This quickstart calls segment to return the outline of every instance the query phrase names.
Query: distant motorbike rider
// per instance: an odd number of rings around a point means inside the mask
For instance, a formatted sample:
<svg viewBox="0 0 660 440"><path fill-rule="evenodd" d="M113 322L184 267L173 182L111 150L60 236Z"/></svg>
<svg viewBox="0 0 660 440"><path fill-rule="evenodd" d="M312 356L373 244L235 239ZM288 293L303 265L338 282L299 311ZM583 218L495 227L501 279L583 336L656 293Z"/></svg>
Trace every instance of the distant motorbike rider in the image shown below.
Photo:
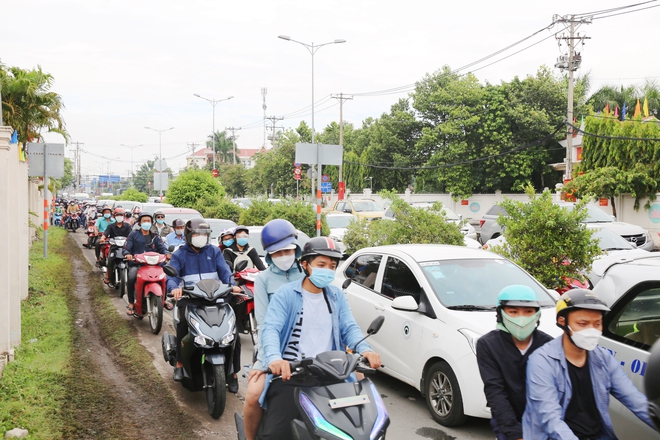
<svg viewBox="0 0 660 440"><path fill-rule="evenodd" d="M132 214L130 219L129 222L133 228L135 230L139 229L138 218L138 217L141 212L141 210L139 206L135 206L132 211Z"/></svg>
<svg viewBox="0 0 660 440"><path fill-rule="evenodd" d="M227 285L234 285L232 274L219 249L214 246L209 246L209 242L211 231L209 224L202 218L190 219L186 224L184 232L185 244L172 254L170 265L178 271L179 276L185 282L195 283L203 279L216 279ZM173 376L174 382L183 380L183 367L181 349L181 342L188 333L188 323L186 317L186 308L189 303L189 299L181 299L183 291L179 286L179 279L168 276L167 289L178 303L179 319L176 330L177 335L176 354L177 363ZM228 390L235 394L238 390L238 381L235 373L233 379L228 382ZM240 359L240 338L236 338L236 344L234 355ZM237 286L233 286L233 293L240 293L241 289Z"/></svg>
<svg viewBox="0 0 660 440"><path fill-rule="evenodd" d="M141 212L138 218L138 222L141 230L131 231L123 251L124 255L129 262L129 267L127 281L127 292L128 298L127 315L137 317L134 306L135 300L135 286L140 265L134 261L134 255L149 252L156 252L162 254L167 255L168 259L171 257L166 248L162 238L156 233L152 232L152 216L147 212Z"/></svg>
<svg viewBox="0 0 660 440"><path fill-rule="evenodd" d="M115 220L112 216L112 210L108 205L104 205L101 211L102 218L96 222L95 226L96 234L98 235L102 235L110 224L115 222ZM97 241L95 247L96 265L99 266L101 265L100 253L101 247L104 244L102 236L101 239Z"/></svg>
<svg viewBox="0 0 660 440"><path fill-rule="evenodd" d="M109 225L103 234L101 240L105 241L111 238L120 237L127 237L131 234L132 230L129 224L125 222L125 210L122 208L116 208L113 213L114 215L115 222ZM110 255L108 257L107 270L105 274L104 283L110 284L109 278L114 269L115 258ZM117 250L117 252L122 252L121 250Z"/></svg>
<svg viewBox="0 0 660 440"><path fill-rule="evenodd" d="M166 240L168 246L174 246L175 248L184 244L185 244L184 229L185 231L185 222L180 219L175 219L172 224L174 231L169 234L165 237L165 242Z"/></svg>
<svg viewBox="0 0 660 440"><path fill-rule="evenodd" d="M152 232L159 234L160 236L164 238L172 232L172 228L165 223L165 216L162 210L155 210L154 215L155 222L152 226Z"/></svg>
<svg viewBox="0 0 660 440"><path fill-rule="evenodd" d="M229 267L233 271L239 261L244 260L248 261L248 267L255 267L261 271L265 270L266 266L262 262L256 249L249 246L249 231L247 227L243 226L237 226L234 231L235 242L223 250L223 255Z"/></svg>
<svg viewBox="0 0 660 440"><path fill-rule="evenodd" d="M71 220L72 215L78 213L80 209L76 201L71 201L73 202L70 202L66 209L66 211L67 215L64 223L64 227L67 228L69 223Z"/></svg>
<svg viewBox="0 0 660 440"><path fill-rule="evenodd" d="M224 250L232 246L235 242L235 238L234 234L235 232L235 228L227 228L222 230L219 237L219 247L222 252L224 257Z"/></svg>

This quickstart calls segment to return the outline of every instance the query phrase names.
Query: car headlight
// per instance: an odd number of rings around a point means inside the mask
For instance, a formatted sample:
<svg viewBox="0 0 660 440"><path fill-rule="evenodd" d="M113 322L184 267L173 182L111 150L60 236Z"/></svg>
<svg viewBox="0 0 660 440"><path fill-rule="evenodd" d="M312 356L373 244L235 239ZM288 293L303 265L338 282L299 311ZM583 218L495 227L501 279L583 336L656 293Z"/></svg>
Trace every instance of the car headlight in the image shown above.
<svg viewBox="0 0 660 440"><path fill-rule="evenodd" d="M465 336L470 347L475 355L476 355L476 344L478 339L480 338L481 334L469 329L459 329L458 331L464 336Z"/></svg>

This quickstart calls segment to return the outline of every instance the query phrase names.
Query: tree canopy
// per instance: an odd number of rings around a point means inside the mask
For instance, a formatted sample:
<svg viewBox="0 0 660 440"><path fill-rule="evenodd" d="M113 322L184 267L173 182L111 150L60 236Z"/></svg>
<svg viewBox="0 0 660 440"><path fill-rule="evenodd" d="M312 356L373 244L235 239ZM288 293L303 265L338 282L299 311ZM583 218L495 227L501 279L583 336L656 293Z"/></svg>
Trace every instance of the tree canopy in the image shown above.
<svg viewBox="0 0 660 440"><path fill-rule="evenodd" d="M194 208L200 199L207 197L225 197L225 191L221 184L206 170L196 170L192 169L183 172L173 181L170 184L166 197L166 202L178 207Z"/></svg>

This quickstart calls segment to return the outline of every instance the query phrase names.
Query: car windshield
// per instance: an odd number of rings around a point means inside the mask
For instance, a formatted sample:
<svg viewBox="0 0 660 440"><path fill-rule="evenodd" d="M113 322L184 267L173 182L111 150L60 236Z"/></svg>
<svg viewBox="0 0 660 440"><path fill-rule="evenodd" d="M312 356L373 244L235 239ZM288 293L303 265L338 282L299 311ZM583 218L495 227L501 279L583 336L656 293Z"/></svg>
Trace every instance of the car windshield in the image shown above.
<svg viewBox="0 0 660 440"><path fill-rule="evenodd" d="M261 243L261 229L257 230L250 230L249 241L249 246L250 246L256 249L260 257L265 257L266 253ZM310 239L310 237L302 231L298 230L298 235L297 242L301 249Z"/></svg>
<svg viewBox="0 0 660 440"><path fill-rule="evenodd" d="M140 203L139 202L125 201L119 201L115 202L115 208L121 207L122 208L127 211L132 211L135 206L140 205Z"/></svg>
<svg viewBox="0 0 660 440"><path fill-rule="evenodd" d="M360 201L358 202L353 202L353 206L355 211L357 212L380 211L381 211L381 207L374 202L370 201Z"/></svg>
<svg viewBox="0 0 660 440"><path fill-rule="evenodd" d="M238 226L234 222L230 220L218 219L206 219L210 226L212 230L211 237L218 237L224 229L232 228Z"/></svg>
<svg viewBox="0 0 660 440"><path fill-rule="evenodd" d="M586 208L587 212L587 216L583 223L609 223L615 221L612 217L600 209L593 206L587 205ZM568 204L566 205L560 205L562 206L570 211L576 205Z"/></svg>
<svg viewBox="0 0 660 440"><path fill-rule="evenodd" d="M337 216L329 215L325 217L330 229L338 228L347 228L352 221L356 220L356 216Z"/></svg>
<svg viewBox="0 0 660 440"><path fill-rule="evenodd" d="M600 247L602 251L615 250L626 250L632 249L636 248L632 245L625 239L619 235L607 229L601 228L593 231L592 238L598 241Z"/></svg>
<svg viewBox="0 0 660 440"><path fill-rule="evenodd" d="M497 298L499 293L504 287L515 284L528 286L534 290L542 307L554 306L555 302L543 287L536 282L533 278L512 262L502 259L461 259L455 260L427 261L419 264L435 294L444 306L469 310L477 308L486 310L493 309L497 306Z"/></svg>

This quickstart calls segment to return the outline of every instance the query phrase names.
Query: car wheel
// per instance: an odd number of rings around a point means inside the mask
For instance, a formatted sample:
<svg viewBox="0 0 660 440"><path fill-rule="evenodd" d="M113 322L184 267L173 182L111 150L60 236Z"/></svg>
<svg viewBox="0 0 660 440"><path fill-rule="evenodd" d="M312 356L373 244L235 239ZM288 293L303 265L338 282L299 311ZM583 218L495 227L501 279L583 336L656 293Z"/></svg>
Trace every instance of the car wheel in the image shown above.
<svg viewBox="0 0 660 440"><path fill-rule="evenodd" d="M439 361L432 365L426 374L425 387L425 394L427 406L431 414L435 421L444 426L458 426L462 424L467 420L467 416L463 413L463 405L461 392L455 374L449 365L443 361Z"/></svg>

